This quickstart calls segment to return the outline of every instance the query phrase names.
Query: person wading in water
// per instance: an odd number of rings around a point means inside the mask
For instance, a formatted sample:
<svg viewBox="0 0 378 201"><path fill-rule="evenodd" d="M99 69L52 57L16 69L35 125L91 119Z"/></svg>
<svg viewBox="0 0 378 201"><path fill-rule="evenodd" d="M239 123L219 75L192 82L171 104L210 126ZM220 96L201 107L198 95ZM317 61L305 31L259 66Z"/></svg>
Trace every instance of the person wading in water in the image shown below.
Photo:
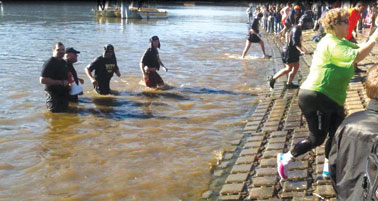
<svg viewBox="0 0 378 201"><path fill-rule="evenodd" d="M160 76L157 72L160 68L161 65L165 70L167 72L168 70L161 61L159 57L158 48L160 49L160 42L158 36L154 36L149 39L150 43L150 45L145 52L140 62L140 68L147 87L153 88L162 87L164 86L164 82Z"/></svg>

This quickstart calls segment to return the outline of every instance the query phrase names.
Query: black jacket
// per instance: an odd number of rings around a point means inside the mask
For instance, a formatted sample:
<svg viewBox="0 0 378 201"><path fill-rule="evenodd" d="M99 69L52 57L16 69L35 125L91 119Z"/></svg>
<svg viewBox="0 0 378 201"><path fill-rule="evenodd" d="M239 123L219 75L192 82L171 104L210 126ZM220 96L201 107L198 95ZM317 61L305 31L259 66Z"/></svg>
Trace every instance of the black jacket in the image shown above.
<svg viewBox="0 0 378 201"><path fill-rule="evenodd" d="M372 99L371 100L366 111L356 112L347 117L339 127L335 135L329 157L329 164L332 183L337 195L337 200L348 201L358 201L363 199L363 191L362 184L364 173L365 175L366 161L367 157L371 150L372 146L377 139L378 141L378 100Z"/></svg>

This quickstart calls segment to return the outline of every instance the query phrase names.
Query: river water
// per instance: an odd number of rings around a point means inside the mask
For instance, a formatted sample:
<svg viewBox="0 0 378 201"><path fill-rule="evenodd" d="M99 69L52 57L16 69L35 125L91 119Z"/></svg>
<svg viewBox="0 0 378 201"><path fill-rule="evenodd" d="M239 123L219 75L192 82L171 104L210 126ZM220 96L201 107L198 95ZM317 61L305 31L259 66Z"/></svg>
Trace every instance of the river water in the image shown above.
<svg viewBox="0 0 378 201"><path fill-rule="evenodd" d="M96 18L90 10L96 6L95 2L21 3L4 2L0 11L0 192L0 200L160 200L164 201L187 200L198 200L203 192L207 190L212 178L211 170L230 141L235 139L235 134L240 134L265 81L265 60L257 58L261 56L260 47L252 46L245 61L239 58L244 47L247 31L246 5L235 6L205 5L186 6L182 5L168 5L160 6L169 10L169 18L161 20L124 20L112 18ZM52 55L52 45L59 40L67 47L72 46L81 52L75 67L80 77L84 79L84 95L80 96L80 103L71 105L70 112L61 114L52 114L45 109L44 86L38 82L43 63ZM83 69L94 59L102 54L103 46L109 43L113 44L122 76L112 78L111 89L118 91L118 95L101 96L94 93ZM161 43L160 56L163 63L169 68L168 72L160 71L160 76L172 87L168 90L149 90L140 83L142 78L138 63L148 45L148 37L159 35Z"/></svg>

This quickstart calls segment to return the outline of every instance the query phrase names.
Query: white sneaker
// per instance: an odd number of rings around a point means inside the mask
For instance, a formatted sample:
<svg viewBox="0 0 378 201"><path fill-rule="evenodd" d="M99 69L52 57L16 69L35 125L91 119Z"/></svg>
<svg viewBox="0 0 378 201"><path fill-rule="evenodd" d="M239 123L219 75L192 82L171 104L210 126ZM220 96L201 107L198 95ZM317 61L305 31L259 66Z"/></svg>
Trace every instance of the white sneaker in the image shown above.
<svg viewBox="0 0 378 201"><path fill-rule="evenodd" d="M287 177L288 166L289 162L286 162L283 158L284 153L281 153L277 154L277 170L281 179L282 180L283 180L287 179L288 175Z"/></svg>
<svg viewBox="0 0 378 201"><path fill-rule="evenodd" d="M330 176L329 167L328 163L328 159L325 159L323 166L323 169L322 174L323 178L329 178Z"/></svg>

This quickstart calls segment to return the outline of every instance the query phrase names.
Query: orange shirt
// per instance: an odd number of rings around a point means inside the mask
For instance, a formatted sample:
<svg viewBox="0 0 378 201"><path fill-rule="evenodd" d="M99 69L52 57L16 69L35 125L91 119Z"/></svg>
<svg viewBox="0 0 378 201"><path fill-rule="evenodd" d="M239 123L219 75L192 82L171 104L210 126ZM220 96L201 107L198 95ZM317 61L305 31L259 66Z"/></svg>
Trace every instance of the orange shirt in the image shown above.
<svg viewBox="0 0 378 201"><path fill-rule="evenodd" d="M349 10L350 14L349 21L348 34L346 38L347 40L351 39L353 35L352 34L352 33L356 26L359 19L360 19L361 15L357 10L354 9L356 8L350 8Z"/></svg>

